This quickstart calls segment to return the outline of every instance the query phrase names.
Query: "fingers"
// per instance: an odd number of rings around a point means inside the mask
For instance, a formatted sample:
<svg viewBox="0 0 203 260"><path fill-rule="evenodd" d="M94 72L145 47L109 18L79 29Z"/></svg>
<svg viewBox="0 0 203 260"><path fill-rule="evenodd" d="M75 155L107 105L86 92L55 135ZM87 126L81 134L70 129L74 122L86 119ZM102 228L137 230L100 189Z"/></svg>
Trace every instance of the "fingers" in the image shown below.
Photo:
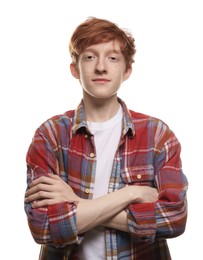
<svg viewBox="0 0 203 260"><path fill-rule="evenodd" d="M134 196L133 202L136 203L145 203L156 202L158 199L158 193L157 189L152 187L146 186L140 186L137 185L133 186L129 186L133 192Z"/></svg>
<svg viewBox="0 0 203 260"><path fill-rule="evenodd" d="M62 181L62 180L58 175L54 174L49 174L49 177L55 180L57 180Z"/></svg>
<svg viewBox="0 0 203 260"><path fill-rule="evenodd" d="M47 175L49 176L42 176L38 178L30 183L29 188L31 188L37 185L42 183L52 185L54 184L54 181L52 176L55 176L51 174Z"/></svg>
<svg viewBox="0 0 203 260"><path fill-rule="evenodd" d="M25 202L27 203L32 202L38 200L48 199L52 199L54 198L54 194L51 192L49 192L41 190L40 191L26 194Z"/></svg>
<svg viewBox="0 0 203 260"><path fill-rule="evenodd" d="M34 201L32 204L32 208L39 208L48 206L59 203L56 201L58 200L52 199L43 199L45 200Z"/></svg>
<svg viewBox="0 0 203 260"><path fill-rule="evenodd" d="M63 181L59 176L51 174L50 174L46 176L42 176L32 182L29 186L29 188L25 194L25 202L27 203L31 203L35 201L44 201L43 205L47 204L47 200L49 200L48 202L49 204L47 205L51 205L53 199L54 199L59 202L66 201L72 201L76 199L77 197L73 191L68 184Z"/></svg>
<svg viewBox="0 0 203 260"><path fill-rule="evenodd" d="M33 194L38 192L39 191L43 191L52 192L55 186L52 185L56 185L56 180L60 181L60 177L59 176L55 177L56 178L49 176L51 177L44 176L40 177L37 179L31 182L31 185L30 183L29 188L25 194L25 197L27 197ZM54 176L53 174L52 176Z"/></svg>
<svg viewBox="0 0 203 260"><path fill-rule="evenodd" d="M50 185L45 184L41 183L38 184L31 188L27 190L27 193L26 191L25 196L26 198L31 196L35 194L39 194L40 197L40 194L43 194L43 192L48 192L45 194L49 194L47 193L52 191L52 186Z"/></svg>
<svg viewBox="0 0 203 260"><path fill-rule="evenodd" d="M156 188L149 187L145 187L145 189L143 195L143 202L156 202L158 199L158 192Z"/></svg>
<svg viewBox="0 0 203 260"><path fill-rule="evenodd" d="M71 203L75 201L78 201L79 197L75 194L72 188L57 175L49 174L46 176L42 176L35 180L29 185L29 189L27 191L25 195L25 202L28 203L32 203L34 208L35 207L39 207L48 206L56 203L63 202L67 202Z"/></svg>
<svg viewBox="0 0 203 260"><path fill-rule="evenodd" d="M52 199L54 196L54 185L56 181L52 178L46 176L42 176L32 182L29 186L29 188L25 194L25 202L27 203L32 202L36 200L41 200L45 198L48 199Z"/></svg>
<svg viewBox="0 0 203 260"><path fill-rule="evenodd" d="M158 193L157 189L153 189L152 193L151 194L151 202L156 202L158 199Z"/></svg>

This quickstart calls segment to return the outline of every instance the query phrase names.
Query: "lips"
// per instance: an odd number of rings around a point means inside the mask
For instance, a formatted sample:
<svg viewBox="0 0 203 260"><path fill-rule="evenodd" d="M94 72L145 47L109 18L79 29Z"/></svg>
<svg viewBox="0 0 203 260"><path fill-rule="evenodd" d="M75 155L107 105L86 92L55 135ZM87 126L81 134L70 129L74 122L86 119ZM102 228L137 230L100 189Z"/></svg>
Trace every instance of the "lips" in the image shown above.
<svg viewBox="0 0 203 260"><path fill-rule="evenodd" d="M94 82L103 83L110 82L110 80L105 78L98 78L91 80Z"/></svg>

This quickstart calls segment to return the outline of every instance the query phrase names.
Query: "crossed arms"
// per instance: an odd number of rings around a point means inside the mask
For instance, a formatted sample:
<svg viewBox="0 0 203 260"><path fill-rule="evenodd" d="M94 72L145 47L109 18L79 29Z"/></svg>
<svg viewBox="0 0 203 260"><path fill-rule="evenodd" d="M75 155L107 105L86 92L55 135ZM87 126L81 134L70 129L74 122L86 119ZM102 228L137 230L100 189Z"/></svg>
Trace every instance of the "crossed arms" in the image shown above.
<svg viewBox="0 0 203 260"><path fill-rule="evenodd" d="M78 234L83 233L99 225L102 225L117 229L124 231L129 232L127 222L127 214L123 209L132 203L148 203L158 201L158 194L157 189L146 186L127 186L117 191L95 199L91 200L82 199L77 196L69 185L62 180L59 176L50 174L49 173L48 177L44 176L37 179L32 182L25 196L25 203L32 203L32 207L35 209L50 206L59 203L69 202L70 203L77 203L77 210L76 225Z"/></svg>

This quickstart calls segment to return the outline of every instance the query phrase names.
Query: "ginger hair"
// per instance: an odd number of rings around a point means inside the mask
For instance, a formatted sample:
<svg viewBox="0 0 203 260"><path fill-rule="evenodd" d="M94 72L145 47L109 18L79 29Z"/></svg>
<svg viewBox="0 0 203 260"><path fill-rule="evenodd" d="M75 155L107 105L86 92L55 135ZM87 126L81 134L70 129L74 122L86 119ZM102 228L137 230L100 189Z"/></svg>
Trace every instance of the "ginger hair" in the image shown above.
<svg viewBox="0 0 203 260"><path fill-rule="evenodd" d="M107 20L91 17L84 22L79 25L75 30L70 40L69 46L69 50L72 60L72 62L77 64L79 55L88 47L95 44L103 43L108 42L113 40L117 40L120 44L121 51L125 59L126 65L126 69L130 68L134 61L134 57L136 50L135 41L130 32L124 29L119 28L116 24Z"/></svg>

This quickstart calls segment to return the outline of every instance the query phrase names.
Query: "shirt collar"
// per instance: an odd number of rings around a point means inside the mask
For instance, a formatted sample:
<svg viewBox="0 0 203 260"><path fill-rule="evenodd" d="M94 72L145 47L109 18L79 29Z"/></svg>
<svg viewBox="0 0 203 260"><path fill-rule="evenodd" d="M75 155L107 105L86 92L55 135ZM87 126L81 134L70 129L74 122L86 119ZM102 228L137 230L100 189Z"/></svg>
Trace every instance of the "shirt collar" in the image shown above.
<svg viewBox="0 0 203 260"><path fill-rule="evenodd" d="M135 130L134 126L130 112L127 107L124 101L123 101L119 98L118 97L118 102L120 103L123 110L122 135L123 136L127 134L132 137L133 136L135 135ZM82 100L75 111L73 119L73 124L72 128L73 134L76 134L79 129L84 128L85 128L87 132L89 132L86 120L85 113L84 105L83 100Z"/></svg>

